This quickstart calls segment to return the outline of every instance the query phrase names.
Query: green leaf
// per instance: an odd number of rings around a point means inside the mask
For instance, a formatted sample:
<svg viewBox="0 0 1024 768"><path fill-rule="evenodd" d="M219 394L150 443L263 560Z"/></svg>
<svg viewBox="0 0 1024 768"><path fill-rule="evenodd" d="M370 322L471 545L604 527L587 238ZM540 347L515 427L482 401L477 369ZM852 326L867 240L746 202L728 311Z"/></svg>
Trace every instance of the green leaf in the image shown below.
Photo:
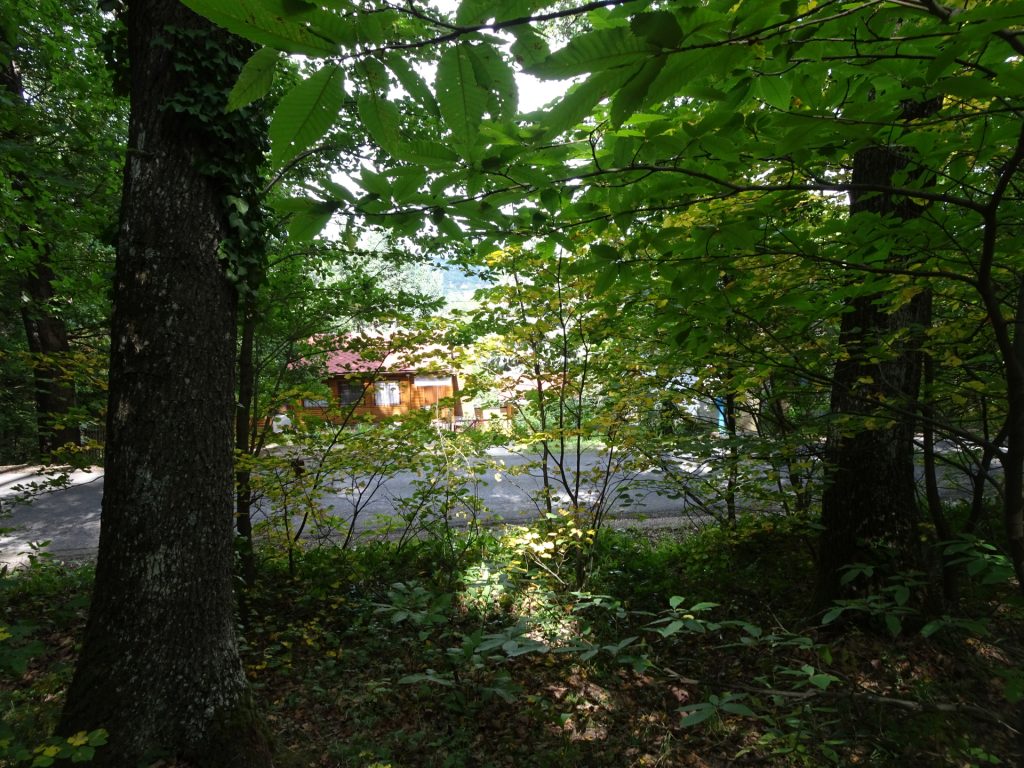
<svg viewBox="0 0 1024 768"><path fill-rule="evenodd" d="M845 610L845 606L835 606L823 615L821 625L828 625L835 621Z"/></svg>
<svg viewBox="0 0 1024 768"><path fill-rule="evenodd" d="M1007 90L983 77L952 77L939 80L936 86L940 92L966 99L981 99L1005 97L1009 96Z"/></svg>
<svg viewBox="0 0 1024 768"><path fill-rule="evenodd" d="M920 633L923 637L927 638L931 636L948 625L948 619L945 616L941 619L937 619L927 623L921 628Z"/></svg>
<svg viewBox="0 0 1024 768"><path fill-rule="evenodd" d="M423 168L415 167L406 167L391 171L392 185L392 196L397 201L401 201L417 193L421 186L426 182L427 174Z"/></svg>
<svg viewBox="0 0 1024 768"><path fill-rule="evenodd" d="M367 57L356 63L355 70L365 82L367 90L371 93L385 95L389 92L391 83L388 74L388 70L379 59L372 57Z"/></svg>
<svg viewBox="0 0 1024 768"><path fill-rule="evenodd" d="M71 756L71 762L76 763L83 763L92 761L95 756L95 748L87 745L75 749Z"/></svg>
<svg viewBox="0 0 1024 768"><path fill-rule="evenodd" d="M441 118L441 113L433 94L420 75L411 68L405 59L404 53L390 54L385 60L385 64L391 71L411 98L426 108L434 117Z"/></svg>
<svg viewBox="0 0 1024 768"><path fill-rule="evenodd" d="M707 703L699 703L682 708L680 711L686 713L679 724L684 727L691 727L699 724L707 720L715 714L717 710L714 705Z"/></svg>
<svg viewBox="0 0 1024 768"><path fill-rule="evenodd" d="M777 75L761 75L755 81L755 93L769 105L783 111L787 111L790 107L792 96L792 83L790 78Z"/></svg>
<svg viewBox="0 0 1024 768"><path fill-rule="evenodd" d="M594 292L599 295L608 291L615 283L619 276L619 266L613 263L604 268L598 275L595 281L594 288Z"/></svg>
<svg viewBox="0 0 1024 768"><path fill-rule="evenodd" d="M722 703L719 708L723 711L734 714L749 717L756 717L756 714L747 706L741 703L733 701Z"/></svg>
<svg viewBox="0 0 1024 768"><path fill-rule="evenodd" d="M401 121L401 113L396 105L375 95L361 94L357 100L357 108L360 119L373 140L383 149L390 154L397 157L401 157L401 139L397 127Z"/></svg>
<svg viewBox="0 0 1024 768"><path fill-rule="evenodd" d="M295 214L290 220L288 225L289 239L294 242L303 242L311 240L321 232L337 208L337 203L331 202L309 201L312 203L306 211Z"/></svg>
<svg viewBox="0 0 1024 768"><path fill-rule="evenodd" d="M911 595L910 589L905 585L898 585L892 589L893 598L898 606L905 606L908 602Z"/></svg>
<svg viewBox="0 0 1024 768"><path fill-rule="evenodd" d="M274 75L279 57L279 53L275 48L265 47L258 50L251 56L242 69L236 82L229 95L226 110L230 112L241 108L265 96L269 91L273 83Z"/></svg>
<svg viewBox="0 0 1024 768"><path fill-rule="evenodd" d="M641 109L645 102L645 98L652 83L664 67L667 59L662 56L646 61L620 89L613 100L611 105L610 116L613 127L618 128L630 117Z"/></svg>
<svg viewBox="0 0 1024 768"><path fill-rule="evenodd" d="M547 59L550 54L550 49L544 38L529 25L523 25L512 28L510 32L517 38L510 48L512 54L521 67L529 68Z"/></svg>
<svg viewBox="0 0 1024 768"><path fill-rule="evenodd" d="M539 122L542 129L541 140L550 140L576 125L591 113L596 105L624 83L634 73L630 70L624 68L610 72L595 74L580 84L573 86L565 96L547 111L539 114Z"/></svg>
<svg viewBox="0 0 1024 768"><path fill-rule="evenodd" d="M687 95L695 95L689 92L693 88L709 88L707 74L715 69L722 57L722 52L715 50L693 51L683 53L673 53L667 57L667 63L648 91L648 99L650 103L660 103L674 98L685 91Z"/></svg>
<svg viewBox="0 0 1024 768"><path fill-rule="evenodd" d="M709 610L719 606L719 603L711 602L700 602L690 607L689 611L693 613L701 612Z"/></svg>
<svg viewBox="0 0 1024 768"><path fill-rule="evenodd" d="M684 38L684 34L674 14L667 11L656 11L638 14L630 20L630 27L637 36L645 39L651 44L663 48L671 49L679 46Z"/></svg>
<svg viewBox="0 0 1024 768"><path fill-rule="evenodd" d="M364 45L374 47L383 44L394 31L394 25L397 20L395 13L389 10L380 10L373 13L359 13L352 17L354 21L356 41Z"/></svg>
<svg viewBox="0 0 1024 768"><path fill-rule="evenodd" d="M317 6L313 3L306 0L260 0L267 10L286 18L304 19L317 10Z"/></svg>
<svg viewBox="0 0 1024 768"><path fill-rule="evenodd" d="M271 204L274 210L283 213L296 213L308 211L313 204L320 202L307 198L275 198Z"/></svg>
<svg viewBox="0 0 1024 768"><path fill-rule="evenodd" d="M526 16L546 4L541 0L462 0L456 13L456 23L463 26L470 26L482 24L491 19L502 21Z"/></svg>
<svg viewBox="0 0 1024 768"><path fill-rule="evenodd" d="M456 23L463 26L479 25L491 19L506 18L510 9L506 6L512 4L504 0L462 0L458 7L456 14Z"/></svg>
<svg viewBox="0 0 1024 768"><path fill-rule="evenodd" d="M182 0L183 4L192 10L231 32L257 43L290 53L318 57L338 55L338 46L313 33L303 25L290 19L288 14L272 12L262 0L234 0L228 3L221 0Z"/></svg>
<svg viewBox="0 0 1024 768"><path fill-rule="evenodd" d="M108 741L108 732L104 729L98 729L88 733L88 744L94 747L106 745Z"/></svg>
<svg viewBox="0 0 1024 768"><path fill-rule="evenodd" d="M319 37L335 44L336 52L343 48L352 48L358 43L358 29L350 17L341 15L328 11L322 11L318 9L307 19L307 28Z"/></svg>
<svg viewBox="0 0 1024 768"><path fill-rule="evenodd" d="M563 79L598 71L604 71L627 65L640 64L657 49L644 39L639 38L628 28L616 27L592 32L575 37L564 47L553 53L544 60L527 68L526 72L545 78Z"/></svg>
<svg viewBox="0 0 1024 768"><path fill-rule="evenodd" d="M558 190L554 188L549 187L542 190L540 196L541 205L550 213L556 213L561 205L561 196Z"/></svg>
<svg viewBox="0 0 1024 768"><path fill-rule="evenodd" d="M444 687L454 687L454 682L450 678L440 675L432 670L428 670L427 673L418 673L405 676L399 679L399 684L406 685L421 683L430 683L440 685Z"/></svg>
<svg viewBox="0 0 1024 768"><path fill-rule="evenodd" d="M488 95L477 82L470 53L467 44L460 44L446 50L442 55L438 65L436 85L437 97L444 121L451 131L454 142L469 159L478 158L482 152L478 145L479 129L487 105Z"/></svg>
<svg viewBox="0 0 1024 768"><path fill-rule="evenodd" d="M360 185L370 193L383 197L390 197L390 185L387 178L382 174L375 173L366 167L363 167L360 174Z"/></svg>
<svg viewBox="0 0 1024 768"><path fill-rule="evenodd" d="M834 682L835 682L839 679L829 673L816 673L809 676L808 681L814 686L822 690L826 689Z"/></svg>
<svg viewBox="0 0 1024 768"><path fill-rule="evenodd" d="M481 44L468 47L476 81L483 90L490 94L488 110L495 120L511 120L517 114L518 92L513 72L500 52L493 45Z"/></svg>
<svg viewBox="0 0 1024 768"><path fill-rule="evenodd" d="M950 67L961 52L959 46L952 44L947 44L937 53L928 66L925 77L927 83L932 84L936 82Z"/></svg>
<svg viewBox="0 0 1024 768"><path fill-rule="evenodd" d="M885 623L888 630L893 637L897 637L902 631L902 624L899 618L895 615L891 613L887 613L885 616Z"/></svg>
<svg viewBox="0 0 1024 768"><path fill-rule="evenodd" d="M328 65L297 85L283 97L275 111L269 130L271 145L271 164L276 167L309 147L325 135L333 124L345 98L343 69L339 66Z"/></svg>
<svg viewBox="0 0 1024 768"><path fill-rule="evenodd" d="M450 167L459 161L459 155L439 142L418 139L406 141L408 158L413 158L427 166L435 168L441 168Z"/></svg>

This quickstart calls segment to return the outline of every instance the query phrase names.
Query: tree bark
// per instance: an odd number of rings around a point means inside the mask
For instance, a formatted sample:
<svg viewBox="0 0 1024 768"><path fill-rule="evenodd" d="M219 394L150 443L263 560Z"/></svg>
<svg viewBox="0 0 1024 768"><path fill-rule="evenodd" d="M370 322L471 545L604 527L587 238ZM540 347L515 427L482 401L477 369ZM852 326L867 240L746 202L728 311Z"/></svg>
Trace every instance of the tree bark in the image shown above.
<svg viewBox="0 0 1024 768"><path fill-rule="evenodd" d="M254 348L256 324L255 306L251 296L243 302L242 335L238 355L238 401L235 417L235 449L239 455L253 454L252 435L252 418L255 389ZM236 474L236 504L235 515L236 529L240 539L240 554L242 574L246 586L250 588L255 585L257 576L251 517L252 500L251 473L250 469L240 469Z"/></svg>
<svg viewBox="0 0 1024 768"><path fill-rule="evenodd" d="M1020 318L1024 317L1024 280L1019 280L1017 288L1017 298L1014 315L1016 319L1011 351L1004 361L1007 389L1007 441L1005 457L1003 464L1005 489L1004 494L1004 526L1010 558L1020 591L1024 594L1024 330L1020 323ZM1022 134L1020 147L1024 147L1024 132ZM1024 154L1019 148L1018 155Z"/></svg>
<svg viewBox="0 0 1024 768"><path fill-rule="evenodd" d="M841 320L839 347L843 352L834 369L830 410L832 422L826 445L827 474L822 503L823 531L820 544L816 604L824 607L839 597L856 595L872 585L841 583L843 567L856 563L877 565L876 578L919 567L920 559L914 463L915 413L921 378L920 332L927 320L927 304L923 293L892 312L883 306L885 297L873 293L851 299ZM897 147L869 146L854 154L853 185L890 186L894 174L908 166L908 154ZM851 193L850 217L866 212L909 220L921 215L912 201L885 193L856 193ZM855 422L874 418L872 425Z"/></svg>
<svg viewBox="0 0 1024 768"><path fill-rule="evenodd" d="M953 537L953 532L945 513L939 492L935 444L935 412L932 401L935 373L935 364L932 357L925 355L923 363L923 371L925 386L925 396L922 406L922 426L924 473L927 508L939 542L950 542ZM947 606L955 606L959 598L958 567L948 561L951 559L940 553L938 566L941 570L942 595Z"/></svg>
<svg viewBox="0 0 1024 768"><path fill-rule="evenodd" d="M23 279L23 295L31 300L22 306L21 313L28 346L32 359L39 452L44 459L66 444L79 445L81 441L78 425L69 422L69 415L75 404L75 389L64 373L60 370L59 359L70 352L66 323L53 311L52 304L55 294L53 287L55 277L45 253L40 255L34 269Z"/></svg>
<svg viewBox="0 0 1024 768"><path fill-rule="evenodd" d="M130 765L163 756L200 766L270 766L269 751L237 653L233 592L232 466L236 292L217 253L227 230L225 179L210 174L207 157L227 157L232 148L170 100L190 99L189 88L196 85L194 70L175 66L181 49L166 42L174 31L190 34L189 40L231 46L229 38L176 2L137 0L131 4L128 19L132 101L128 158L125 171L112 320L107 459L95 590L83 645L58 731L62 734L105 727L110 741L94 757L96 766ZM238 74L223 72L227 84Z"/></svg>

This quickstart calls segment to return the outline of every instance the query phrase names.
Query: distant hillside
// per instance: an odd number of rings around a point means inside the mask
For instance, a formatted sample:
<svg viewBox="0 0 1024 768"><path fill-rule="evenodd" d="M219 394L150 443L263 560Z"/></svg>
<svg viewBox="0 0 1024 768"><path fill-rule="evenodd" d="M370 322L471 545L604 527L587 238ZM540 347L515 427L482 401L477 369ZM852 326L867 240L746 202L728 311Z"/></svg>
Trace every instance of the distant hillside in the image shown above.
<svg viewBox="0 0 1024 768"><path fill-rule="evenodd" d="M479 277L465 274L460 268L450 265L437 265L442 278L442 294L450 307L464 309L473 306L473 296L475 292L487 286L487 282Z"/></svg>

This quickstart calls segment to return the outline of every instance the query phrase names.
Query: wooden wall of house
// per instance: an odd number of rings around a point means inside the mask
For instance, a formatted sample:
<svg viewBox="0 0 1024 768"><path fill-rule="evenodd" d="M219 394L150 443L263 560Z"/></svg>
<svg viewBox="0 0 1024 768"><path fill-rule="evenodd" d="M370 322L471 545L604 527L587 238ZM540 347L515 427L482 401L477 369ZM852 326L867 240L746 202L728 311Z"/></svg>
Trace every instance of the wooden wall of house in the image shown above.
<svg viewBox="0 0 1024 768"><path fill-rule="evenodd" d="M386 417L421 409L436 410L436 405L440 400L455 397L458 391L455 375L447 376L448 382L443 386L419 386L415 384L417 376L413 374L386 374L377 377L366 387L361 399L355 408L354 415L358 417ZM376 382L396 382L399 387L399 405L376 405ZM347 383L361 387L365 382L341 377L334 377L327 382L333 397L335 407L342 402L341 395ZM447 420L462 417L461 403L456 399L454 406L441 407L436 417ZM308 406L302 409L304 414L317 417L323 417L328 409ZM429 378L441 379L441 376ZM345 405L340 405L344 412Z"/></svg>

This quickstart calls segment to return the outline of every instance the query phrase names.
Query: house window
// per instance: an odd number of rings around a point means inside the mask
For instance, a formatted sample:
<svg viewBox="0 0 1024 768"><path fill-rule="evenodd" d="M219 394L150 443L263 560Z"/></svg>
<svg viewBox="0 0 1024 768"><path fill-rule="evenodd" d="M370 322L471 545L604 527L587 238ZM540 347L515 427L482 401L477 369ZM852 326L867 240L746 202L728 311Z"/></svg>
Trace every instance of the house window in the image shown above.
<svg viewBox="0 0 1024 768"><path fill-rule="evenodd" d="M317 399L304 398L302 402L304 408L327 408L329 404L327 400Z"/></svg>
<svg viewBox="0 0 1024 768"><path fill-rule="evenodd" d="M351 405L356 404L362 401L365 391L364 387L361 383L355 382L340 382L337 388L338 397L340 405Z"/></svg>
<svg viewBox="0 0 1024 768"><path fill-rule="evenodd" d="M375 404L378 406L395 406L401 403L399 382L385 381L387 382L377 382L375 385Z"/></svg>

